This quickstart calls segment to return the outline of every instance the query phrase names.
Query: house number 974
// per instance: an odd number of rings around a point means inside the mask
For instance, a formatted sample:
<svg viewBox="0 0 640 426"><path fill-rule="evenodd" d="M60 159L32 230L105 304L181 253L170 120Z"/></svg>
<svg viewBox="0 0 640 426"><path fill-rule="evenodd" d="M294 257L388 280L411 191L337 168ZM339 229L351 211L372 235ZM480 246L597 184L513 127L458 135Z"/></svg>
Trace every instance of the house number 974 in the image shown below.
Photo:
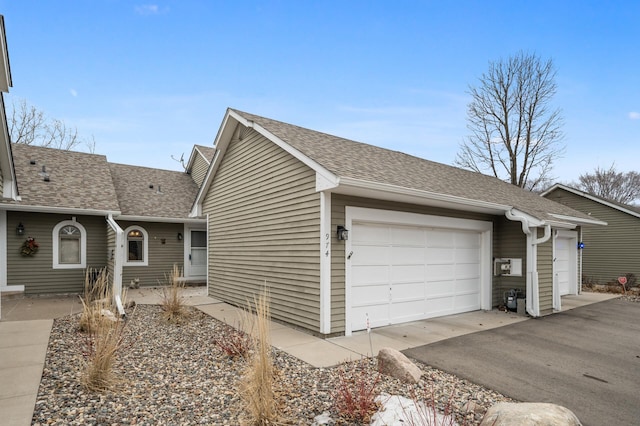
<svg viewBox="0 0 640 426"><path fill-rule="evenodd" d="M331 234L327 233L325 235L325 256L328 257L330 252L330 235Z"/></svg>

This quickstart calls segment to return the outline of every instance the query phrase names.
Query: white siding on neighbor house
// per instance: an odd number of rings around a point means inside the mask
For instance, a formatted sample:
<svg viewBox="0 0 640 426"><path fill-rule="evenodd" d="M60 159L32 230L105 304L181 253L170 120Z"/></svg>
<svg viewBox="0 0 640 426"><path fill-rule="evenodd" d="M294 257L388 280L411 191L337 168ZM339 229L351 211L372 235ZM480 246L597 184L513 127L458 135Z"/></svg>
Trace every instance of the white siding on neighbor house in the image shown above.
<svg viewBox="0 0 640 426"><path fill-rule="evenodd" d="M320 328L320 195L315 190L315 172L292 156L253 130L242 140L232 140L229 145L203 203L203 213L209 215L208 239L209 243L209 258L208 279L210 295L238 306L244 306L267 285L271 296L271 317L317 332Z"/></svg>

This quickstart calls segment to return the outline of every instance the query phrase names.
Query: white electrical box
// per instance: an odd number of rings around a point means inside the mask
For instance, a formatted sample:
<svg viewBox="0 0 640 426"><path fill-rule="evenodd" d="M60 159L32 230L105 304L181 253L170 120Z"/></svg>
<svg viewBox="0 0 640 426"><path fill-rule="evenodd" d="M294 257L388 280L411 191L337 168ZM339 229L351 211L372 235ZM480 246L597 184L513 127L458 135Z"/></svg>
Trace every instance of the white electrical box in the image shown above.
<svg viewBox="0 0 640 426"><path fill-rule="evenodd" d="M494 258L494 276L522 276L522 258Z"/></svg>

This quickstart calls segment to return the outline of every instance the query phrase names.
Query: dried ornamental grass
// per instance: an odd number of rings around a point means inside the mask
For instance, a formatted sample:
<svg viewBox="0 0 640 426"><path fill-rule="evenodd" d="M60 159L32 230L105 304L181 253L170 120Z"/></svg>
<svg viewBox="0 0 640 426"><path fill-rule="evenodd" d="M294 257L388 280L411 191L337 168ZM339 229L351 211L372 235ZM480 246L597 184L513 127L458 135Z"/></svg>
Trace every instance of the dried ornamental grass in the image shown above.
<svg viewBox="0 0 640 426"><path fill-rule="evenodd" d="M172 270L167 274L165 274L165 281L167 285L163 289L163 298L161 303L163 311L163 316L165 320L171 323L180 323L186 315L186 306L182 292L184 288L184 282L182 279L183 271L179 268L177 264L174 264Z"/></svg>
<svg viewBox="0 0 640 426"><path fill-rule="evenodd" d="M83 305L83 310L80 317L79 324L80 331L90 332L97 323L101 313L101 309L94 309L95 304L101 304L103 308L111 302L108 299L112 293L109 289L109 275L105 268L97 270L91 268L86 270L84 285L84 291L80 298Z"/></svg>
<svg viewBox="0 0 640 426"><path fill-rule="evenodd" d="M242 420L244 424L253 425L268 425L283 424L284 420L279 412L275 388L275 371L271 353L270 330L270 312L267 294L263 293L254 299L255 311L255 317L246 312L247 319L251 325L252 347L240 385L240 396L244 410Z"/></svg>
<svg viewBox="0 0 640 426"><path fill-rule="evenodd" d="M113 372L113 367L117 356L123 345L124 332L126 323L122 318L118 318L114 313L117 309L114 305L113 288L109 284L108 273L103 269L99 271L88 270L85 279L85 295L81 298L83 305L83 311L80 317L79 329L87 332L86 343L85 362L82 372L82 383L85 388L91 391L102 391L110 389L116 382Z"/></svg>

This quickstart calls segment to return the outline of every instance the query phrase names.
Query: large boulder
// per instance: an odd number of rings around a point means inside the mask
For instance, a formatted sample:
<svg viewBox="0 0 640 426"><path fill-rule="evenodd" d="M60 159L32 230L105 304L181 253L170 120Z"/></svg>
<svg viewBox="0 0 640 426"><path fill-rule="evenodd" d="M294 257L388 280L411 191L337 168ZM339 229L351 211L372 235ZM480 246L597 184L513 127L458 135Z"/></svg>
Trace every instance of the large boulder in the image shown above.
<svg viewBox="0 0 640 426"><path fill-rule="evenodd" d="M397 350L392 348L382 348L378 354L378 370L382 373L399 379L408 383L417 383L420 379L422 372L418 367L403 354Z"/></svg>
<svg viewBox="0 0 640 426"><path fill-rule="evenodd" d="M547 403L498 403L488 409L481 423L481 426L581 426L581 423L572 411L564 407L555 404Z"/></svg>

